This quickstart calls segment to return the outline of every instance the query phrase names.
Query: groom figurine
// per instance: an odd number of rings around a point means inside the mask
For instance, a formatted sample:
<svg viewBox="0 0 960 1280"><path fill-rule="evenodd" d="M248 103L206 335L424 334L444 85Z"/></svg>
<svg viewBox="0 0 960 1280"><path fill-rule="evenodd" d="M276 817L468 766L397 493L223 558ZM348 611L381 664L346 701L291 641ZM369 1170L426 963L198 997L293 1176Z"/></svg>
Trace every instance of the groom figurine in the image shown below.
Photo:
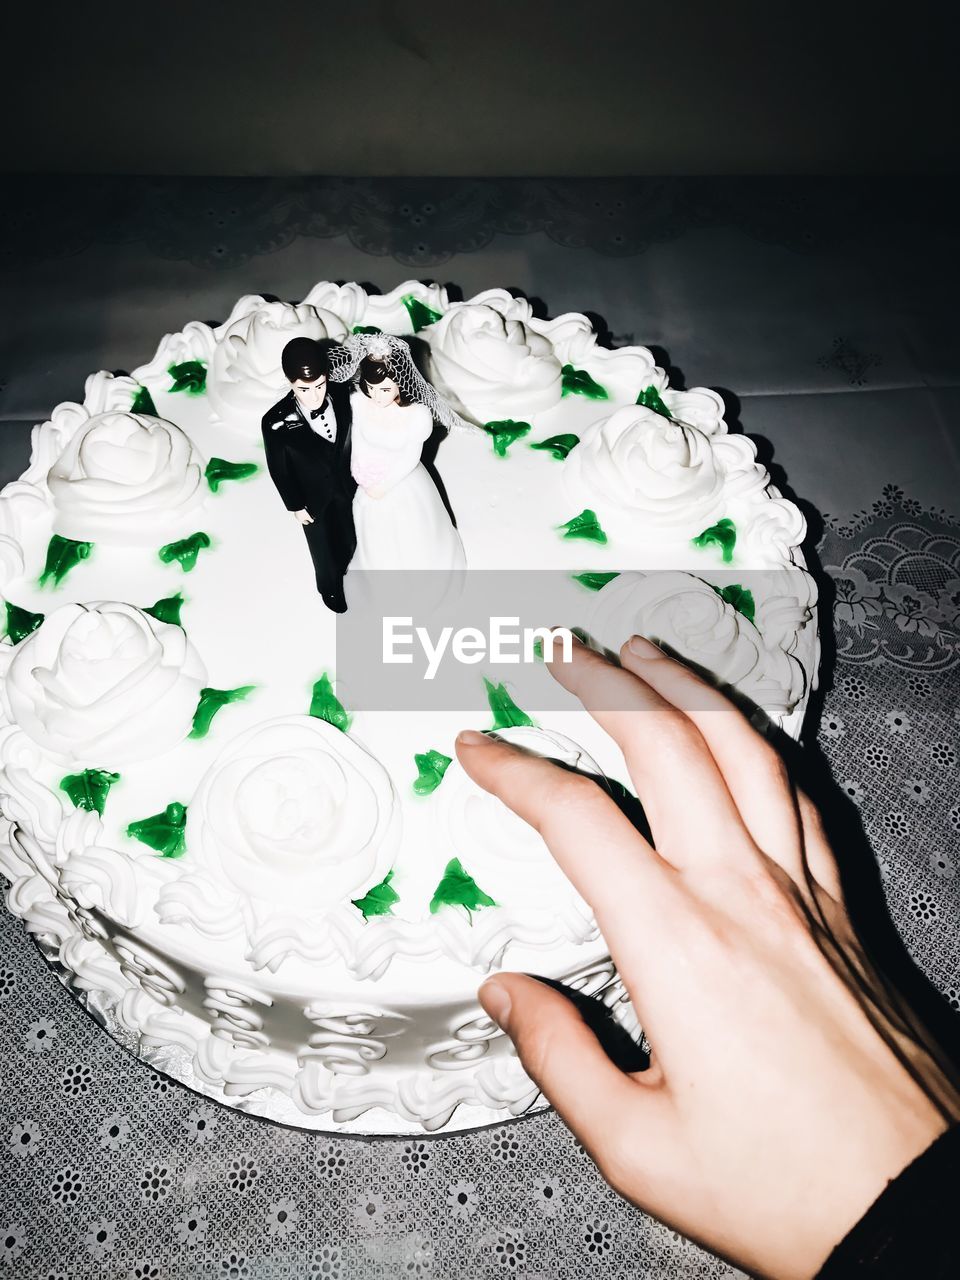
<svg viewBox="0 0 960 1280"><path fill-rule="evenodd" d="M284 504L303 527L315 571L317 589L326 605L337 613L347 610L342 581L356 546L352 507L356 485L350 471L350 407L346 386L328 383L329 363L324 343L298 336L284 346L281 360L283 372L291 384L291 391L268 410L261 421L268 470Z"/></svg>

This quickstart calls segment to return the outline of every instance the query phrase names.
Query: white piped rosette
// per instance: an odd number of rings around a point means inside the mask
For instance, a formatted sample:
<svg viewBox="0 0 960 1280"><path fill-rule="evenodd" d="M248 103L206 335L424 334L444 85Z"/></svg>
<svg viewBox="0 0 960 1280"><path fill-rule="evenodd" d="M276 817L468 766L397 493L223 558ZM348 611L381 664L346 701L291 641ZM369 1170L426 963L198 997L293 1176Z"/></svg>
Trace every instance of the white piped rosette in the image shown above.
<svg viewBox="0 0 960 1280"><path fill-rule="evenodd" d="M352 947L343 939L362 929L362 917L349 903L380 882L391 868L401 832L397 797L387 771L363 746L322 719L308 716L292 716L255 725L229 743L202 779L188 808L183 878L162 891L157 911L162 919L194 925L199 931L220 937L243 927L254 967L275 970L288 953L319 960Z"/></svg>
<svg viewBox="0 0 960 1280"><path fill-rule="evenodd" d="M164 754L188 735L206 676L205 666L181 627L162 622L129 604L110 601L66 604L48 615L40 627L17 646L7 669L2 693L4 714L48 754L75 765L109 768Z"/></svg>
<svg viewBox="0 0 960 1280"><path fill-rule="evenodd" d="M31 463L19 479L5 486L0 494L0 591L25 572L24 542L31 530L48 515L50 497L46 479L50 469L76 436L98 414L129 411L138 388L137 381L128 377L120 377L101 371L86 378L83 403L63 402L55 407L49 420L35 426L31 432Z"/></svg>
<svg viewBox="0 0 960 1280"><path fill-rule="evenodd" d="M177 531L183 520L205 500L204 461L182 429L157 417L115 410L93 416L76 429L47 474L47 485L55 506L54 531L65 537L120 546L158 544Z"/></svg>
<svg viewBox="0 0 960 1280"><path fill-rule="evenodd" d="M58 834L56 855L61 889L88 912L95 911L124 927L136 928L149 920L160 887L174 874L174 864L140 845L116 849L108 843L103 822L97 813L75 809L68 813Z"/></svg>
<svg viewBox="0 0 960 1280"><path fill-rule="evenodd" d="M224 324L214 330L215 343L207 378L207 394L213 409L224 420L252 420L256 425L266 410L289 392L290 386L281 366L282 352L287 343L298 337L341 341L349 332L343 319L332 311L307 303L268 302L259 296L251 295L240 299Z"/></svg>
<svg viewBox="0 0 960 1280"><path fill-rule="evenodd" d="M745 517L738 522L738 557L751 566L776 571L786 563L798 562L797 550L806 535L806 520L796 504L782 498L775 486L768 485L762 502L752 501L747 509L743 503Z"/></svg>
<svg viewBox="0 0 960 1280"><path fill-rule="evenodd" d="M464 962L488 969L499 960L509 943L548 948L565 942L582 943L597 937L597 929L589 908L557 865L541 837L498 799L476 785L456 759L448 767L436 795L437 848L448 850L498 906L479 908L470 919L462 906L442 905L433 919L447 939L447 950ZM532 727L498 729L497 736L533 754L554 759L582 772L602 777L600 767L580 746L560 733Z"/></svg>
<svg viewBox="0 0 960 1280"><path fill-rule="evenodd" d="M366 324L375 323L365 319L368 305L368 297L365 290L359 284L353 283L338 284L324 281L316 284L302 300L299 306L312 308L321 318L334 317L338 320L347 334L353 332L354 328Z"/></svg>
<svg viewBox="0 0 960 1280"><path fill-rule="evenodd" d="M789 562L806 529L802 516L793 504L782 502L774 489L767 493L768 475L756 459L756 447L749 437L728 435L720 413L723 408L704 391L664 395L676 413L686 413L703 423L703 429L677 417L668 418L641 405L623 407L589 425L564 463L563 483L572 503L595 510L604 529L619 545L634 546L655 531L687 542L721 517L732 518L737 530L736 561L752 568L777 567Z"/></svg>
<svg viewBox="0 0 960 1280"><path fill-rule="evenodd" d="M773 718L788 715L802 695L806 685L803 665L775 643L769 644L755 625L720 596L709 583L682 571L662 571L645 574L641 572L622 572L599 591L584 626L594 640L615 654L632 634L643 635L714 678L716 683L733 686Z"/></svg>
<svg viewBox="0 0 960 1280"><path fill-rule="evenodd" d="M152 360L133 371L132 376L138 383L156 390L168 390L170 384L169 369L179 364L200 360L207 367L212 358L216 344L215 332L210 325L197 321L187 323L182 332L164 335Z"/></svg>
<svg viewBox="0 0 960 1280"><path fill-rule="evenodd" d="M54 409L49 420L34 427L31 440L31 464L20 480L43 485L50 469L72 442L77 432L82 430L93 419L102 414L129 412L140 386L135 378L100 371L86 378L83 403L68 401L58 404Z"/></svg>
<svg viewBox="0 0 960 1280"><path fill-rule="evenodd" d="M580 442L564 461L563 482L573 505L597 510L604 529L629 541L635 539L637 528L698 528L709 523L722 504L724 479L710 440L695 428L668 419L643 406L625 406L594 423L582 433Z"/></svg>
<svg viewBox="0 0 960 1280"><path fill-rule="evenodd" d="M430 378L439 391L478 424L509 416L521 421L557 406L562 396L561 364L548 337L533 326L530 305L523 299L515 299L503 290L490 290L467 302L450 304L444 315L424 334L430 345Z"/></svg>

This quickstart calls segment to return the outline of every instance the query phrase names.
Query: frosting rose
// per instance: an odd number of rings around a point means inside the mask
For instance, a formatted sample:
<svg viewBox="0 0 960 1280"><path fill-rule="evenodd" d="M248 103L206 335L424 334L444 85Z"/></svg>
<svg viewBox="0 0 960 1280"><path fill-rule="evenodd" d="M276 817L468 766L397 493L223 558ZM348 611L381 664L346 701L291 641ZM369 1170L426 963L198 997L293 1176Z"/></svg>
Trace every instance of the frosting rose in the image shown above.
<svg viewBox="0 0 960 1280"><path fill-rule="evenodd" d="M295 337L342 340L348 332L344 323L335 313L303 303L296 305L280 302L267 302L258 297L247 297L240 300L226 323L215 331L217 342L207 380L207 391L214 408L223 418L238 415L259 419L267 409L289 391L289 383L281 368L282 350Z"/></svg>
<svg viewBox="0 0 960 1280"><path fill-rule="evenodd" d="M3 696L5 713L38 745L64 761L110 768L164 753L188 735L206 675L205 667L181 627L164 623L123 602L68 604L51 613L36 631L18 645L4 681Z"/></svg>
<svg viewBox="0 0 960 1280"><path fill-rule="evenodd" d="M801 664L778 647L767 645L756 626L724 600L709 584L680 570L645 574L638 572L622 573L599 591L585 628L594 639L615 654L632 634L641 634L712 676L716 683L732 686L774 717L788 713L800 698L806 684Z"/></svg>
<svg viewBox="0 0 960 1280"><path fill-rule="evenodd" d="M782 498L776 488L770 484L762 500L752 503L737 523L741 531L738 542L738 558L752 568L777 568L792 561L806 534L806 520L795 504ZM736 507L731 507L736 518Z"/></svg>
<svg viewBox="0 0 960 1280"><path fill-rule="evenodd" d="M707 436L726 436L727 426L724 419L725 405L718 393L709 388L695 387L685 392L663 387L661 391L661 396L673 417L697 429Z"/></svg>
<svg viewBox="0 0 960 1280"><path fill-rule="evenodd" d="M55 504L55 531L67 537L120 545L157 543L164 529L174 526L180 517L204 501L203 460L185 433L173 424L155 417L115 411L96 415L76 431L48 473L47 484Z"/></svg>
<svg viewBox="0 0 960 1280"><path fill-rule="evenodd" d="M139 384L153 386L159 385L164 388L169 386L168 371L171 365L197 360L209 365L216 343L214 331L209 325L198 321L190 321L181 332L165 335L161 340L152 360L133 371L132 378ZM245 297L240 303L251 301ZM234 316L240 304L234 308Z"/></svg>
<svg viewBox="0 0 960 1280"><path fill-rule="evenodd" d="M615 509L635 520L657 525L697 525L708 517L722 494L723 478L709 441L698 429L671 421L643 406L627 406L588 427L564 464L564 481L575 503L597 508L603 524L606 513Z"/></svg>
<svg viewBox="0 0 960 1280"><path fill-rule="evenodd" d="M557 358L563 364L570 363L577 365L585 359L593 357L597 350L597 336L590 319L579 313L566 313L548 320L538 319L531 314L525 323L533 330L549 340Z"/></svg>
<svg viewBox="0 0 960 1280"><path fill-rule="evenodd" d="M787 568L751 570L736 574L738 583L751 591L755 602L755 624L767 647L776 647L793 654L803 648L804 630L812 618L818 597L817 583L803 567L796 565ZM711 581L722 576L725 583L730 575L703 574L704 578Z"/></svg>
<svg viewBox="0 0 960 1280"><path fill-rule="evenodd" d="M338 285L332 282L323 281L317 283L303 299L301 305L311 307L321 315L328 314L338 318L342 323L347 333L352 332L355 326L372 322L364 319L368 303L367 293L359 284L349 283Z"/></svg>
<svg viewBox="0 0 960 1280"><path fill-rule="evenodd" d="M304 912L339 907L352 896L360 896L389 872L399 833L397 797L385 768L357 742L319 718L295 716L258 724L232 741L202 779L188 811L186 842L191 867L270 908L286 909L301 917Z"/></svg>
<svg viewBox="0 0 960 1280"><path fill-rule="evenodd" d="M438 389L478 423L509 417L522 419L547 410L558 404L562 396L561 367L549 340L516 315L530 305L504 295L511 305L490 294L488 303L454 303L429 331L431 377Z"/></svg>
<svg viewBox="0 0 960 1280"><path fill-rule="evenodd" d="M21 477L21 482L34 483L43 486L50 469L68 446L77 432L96 416L113 411L128 411L140 384L132 377L114 375L105 371L101 371L86 378L83 404L70 401L62 402L55 407L48 421L34 426L31 436L31 452L30 465Z"/></svg>

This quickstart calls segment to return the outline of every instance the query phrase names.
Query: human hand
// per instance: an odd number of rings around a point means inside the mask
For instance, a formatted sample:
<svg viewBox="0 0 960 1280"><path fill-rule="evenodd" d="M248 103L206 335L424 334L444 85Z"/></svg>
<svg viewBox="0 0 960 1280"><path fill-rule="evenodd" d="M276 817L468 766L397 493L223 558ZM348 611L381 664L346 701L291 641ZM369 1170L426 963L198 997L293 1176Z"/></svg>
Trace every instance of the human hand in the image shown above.
<svg viewBox="0 0 960 1280"><path fill-rule="evenodd" d="M960 1115L957 1082L922 1028L873 971L852 929L844 903L835 860L814 804L791 784L780 756L725 697L648 642L635 639L622 649L620 668L577 643L572 663L553 662L551 672L617 741L650 824L655 850L596 783L490 737L468 731L458 737L457 756L471 777L535 827L595 915L653 1049L650 1070L628 1076L613 1065L568 998L524 974L499 974L480 987L481 1004L508 1032L526 1069L620 1194L732 1262L765 1277L809 1278L892 1179Z"/></svg>
<svg viewBox="0 0 960 1280"><path fill-rule="evenodd" d="M300 524L305 525L311 524L314 522L313 518L305 508L293 513Z"/></svg>

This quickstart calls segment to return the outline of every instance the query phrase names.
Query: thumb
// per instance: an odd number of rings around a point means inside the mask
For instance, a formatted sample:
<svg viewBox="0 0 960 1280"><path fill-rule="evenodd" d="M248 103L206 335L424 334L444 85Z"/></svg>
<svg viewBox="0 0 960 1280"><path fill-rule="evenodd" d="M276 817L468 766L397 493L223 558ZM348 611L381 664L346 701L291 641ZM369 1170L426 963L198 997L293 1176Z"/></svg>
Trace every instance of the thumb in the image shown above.
<svg viewBox="0 0 960 1280"><path fill-rule="evenodd" d="M613 1146L632 1118L649 1117L656 1097L660 1071L651 1069L649 1084L625 1074L611 1061L571 1000L553 988L525 975L504 972L486 981L479 989L479 1000L486 1013L510 1036L524 1069L602 1169L620 1164Z"/></svg>

